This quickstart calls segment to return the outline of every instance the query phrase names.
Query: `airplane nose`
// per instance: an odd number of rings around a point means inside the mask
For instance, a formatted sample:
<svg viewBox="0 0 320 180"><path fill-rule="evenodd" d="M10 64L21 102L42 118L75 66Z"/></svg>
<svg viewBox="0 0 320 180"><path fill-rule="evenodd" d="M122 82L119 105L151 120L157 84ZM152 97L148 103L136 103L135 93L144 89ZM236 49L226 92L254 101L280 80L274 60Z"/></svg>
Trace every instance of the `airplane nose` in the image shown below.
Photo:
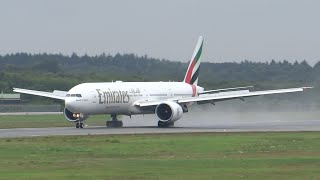
<svg viewBox="0 0 320 180"><path fill-rule="evenodd" d="M76 110L76 104L75 106L76 101L72 98L66 98L65 101L65 107L69 110L75 112Z"/></svg>

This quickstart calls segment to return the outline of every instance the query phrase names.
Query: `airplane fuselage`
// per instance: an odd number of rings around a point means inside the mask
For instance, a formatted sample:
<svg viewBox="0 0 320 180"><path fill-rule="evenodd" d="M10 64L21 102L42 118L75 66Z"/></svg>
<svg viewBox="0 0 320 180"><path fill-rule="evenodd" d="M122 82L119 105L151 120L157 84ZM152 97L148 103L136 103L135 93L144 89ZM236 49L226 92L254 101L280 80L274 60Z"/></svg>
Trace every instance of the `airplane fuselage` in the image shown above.
<svg viewBox="0 0 320 180"><path fill-rule="evenodd" d="M73 112L89 114L121 114L125 115L142 114L154 113L154 109L146 108L140 108L132 104L140 100L143 101L147 100L148 101L176 98L197 96L197 92L203 91L202 87L192 85L182 82L126 82L116 81L118 82L106 83L85 83L75 86L69 90L65 101L66 107Z"/></svg>

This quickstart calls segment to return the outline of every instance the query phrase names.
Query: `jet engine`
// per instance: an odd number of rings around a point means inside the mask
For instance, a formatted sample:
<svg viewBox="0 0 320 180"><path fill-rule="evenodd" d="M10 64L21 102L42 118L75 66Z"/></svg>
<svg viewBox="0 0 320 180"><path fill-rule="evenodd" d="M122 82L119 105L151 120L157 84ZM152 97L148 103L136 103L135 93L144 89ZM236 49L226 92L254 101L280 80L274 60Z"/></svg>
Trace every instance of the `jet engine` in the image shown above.
<svg viewBox="0 0 320 180"><path fill-rule="evenodd" d="M178 104L174 102L168 101L158 104L155 110L155 113L160 122L174 122L181 118L183 113L183 111L182 107Z"/></svg>
<svg viewBox="0 0 320 180"><path fill-rule="evenodd" d="M64 115L68 121L73 122L77 122L86 120L88 117L88 115L80 113L76 113L72 112L66 108L64 108Z"/></svg>

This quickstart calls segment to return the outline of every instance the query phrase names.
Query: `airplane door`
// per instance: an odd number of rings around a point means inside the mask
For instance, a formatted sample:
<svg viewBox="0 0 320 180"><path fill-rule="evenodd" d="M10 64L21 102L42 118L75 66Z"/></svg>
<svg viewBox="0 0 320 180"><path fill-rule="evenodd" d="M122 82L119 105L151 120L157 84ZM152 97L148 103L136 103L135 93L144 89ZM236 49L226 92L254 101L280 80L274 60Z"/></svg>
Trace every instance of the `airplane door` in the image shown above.
<svg viewBox="0 0 320 180"><path fill-rule="evenodd" d="M147 90L145 89L143 89L143 93L144 91L143 95L144 97L148 97L149 95Z"/></svg>
<svg viewBox="0 0 320 180"><path fill-rule="evenodd" d="M99 114L104 113L104 106L103 106L100 104L99 103L100 100L97 91L89 91L90 95L87 97L89 98L88 101L90 105L86 108L90 109L90 112L93 114Z"/></svg>
<svg viewBox="0 0 320 180"><path fill-rule="evenodd" d="M170 88L169 87L167 94L168 97L172 97L173 95L172 89Z"/></svg>
<svg viewBox="0 0 320 180"><path fill-rule="evenodd" d="M91 96L92 100L93 105L94 104L97 104L98 100L98 96L97 93L93 92L95 91L90 91Z"/></svg>

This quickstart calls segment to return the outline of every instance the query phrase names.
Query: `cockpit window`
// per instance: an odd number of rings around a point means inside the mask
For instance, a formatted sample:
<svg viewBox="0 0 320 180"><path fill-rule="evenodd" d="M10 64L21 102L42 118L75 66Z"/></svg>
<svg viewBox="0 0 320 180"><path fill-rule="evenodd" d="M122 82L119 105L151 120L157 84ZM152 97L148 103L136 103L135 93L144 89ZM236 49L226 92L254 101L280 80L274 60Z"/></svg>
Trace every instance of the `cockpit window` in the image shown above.
<svg viewBox="0 0 320 180"><path fill-rule="evenodd" d="M80 94L67 94L66 97L82 97L82 95Z"/></svg>

